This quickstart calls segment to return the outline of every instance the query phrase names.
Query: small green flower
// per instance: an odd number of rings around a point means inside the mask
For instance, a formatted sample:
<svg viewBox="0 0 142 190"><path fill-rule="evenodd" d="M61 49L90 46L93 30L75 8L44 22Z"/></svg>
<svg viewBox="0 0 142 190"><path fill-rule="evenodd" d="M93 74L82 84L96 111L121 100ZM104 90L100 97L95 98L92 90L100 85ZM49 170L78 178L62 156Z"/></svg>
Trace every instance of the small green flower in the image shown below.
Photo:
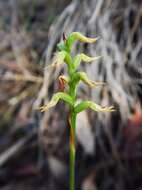
<svg viewBox="0 0 142 190"><path fill-rule="evenodd" d="M70 34L66 40L65 45L68 51L70 51L72 47L72 46L76 40L77 41L78 41L86 43L94 43L100 38L89 38L85 36L78 32L74 32Z"/></svg>
<svg viewBox="0 0 142 190"><path fill-rule="evenodd" d="M72 97L71 96L67 94L62 92L57 92L59 93L54 94L50 102L46 105L42 106L39 108L41 111L42 112L46 111L50 108L55 106L59 101L60 100L62 100L69 104L70 106L74 106L73 105Z"/></svg>
<svg viewBox="0 0 142 190"><path fill-rule="evenodd" d="M95 82L91 80L88 78L86 73L84 72L79 72L75 74L79 74L78 75L81 81L88 85L89 87L93 88L99 86L105 85L107 83L101 82Z"/></svg>
<svg viewBox="0 0 142 190"><path fill-rule="evenodd" d="M82 102L76 105L74 111L76 112L74 113L79 113L89 108L93 110L93 111L100 112L110 112L115 111L114 107L113 106L107 107L103 107L91 101L82 101Z"/></svg>
<svg viewBox="0 0 142 190"><path fill-rule="evenodd" d="M87 63L89 63L93 61L95 61L101 58L103 56L91 57L90 57L82 53L80 54L79 54L76 56L75 57L73 60L73 63L76 68L80 65L81 61L83 61Z"/></svg>

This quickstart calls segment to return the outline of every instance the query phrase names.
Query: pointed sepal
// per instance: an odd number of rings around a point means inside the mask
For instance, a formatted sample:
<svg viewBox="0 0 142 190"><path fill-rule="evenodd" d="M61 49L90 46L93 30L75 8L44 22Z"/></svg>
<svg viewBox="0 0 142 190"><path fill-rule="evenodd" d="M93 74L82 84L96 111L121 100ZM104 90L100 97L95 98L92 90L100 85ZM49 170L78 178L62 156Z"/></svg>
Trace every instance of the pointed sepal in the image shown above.
<svg viewBox="0 0 142 190"><path fill-rule="evenodd" d="M79 113L85 110L86 109L90 108L91 109L95 111L96 112L111 112L115 111L114 107L113 106L107 107L103 107L91 101L81 101L83 102L79 103L76 105L74 111L75 109L75 113Z"/></svg>
<svg viewBox="0 0 142 190"><path fill-rule="evenodd" d="M74 32L70 34L66 40L65 45L67 47L68 51L70 51L72 46L75 41L78 41L86 43L94 43L100 38L90 38L85 36L78 32Z"/></svg>
<svg viewBox="0 0 142 190"><path fill-rule="evenodd" d="M84 72L78 72L78 75L81 81L86 84L90 87L93 88L107 84L104 82L95 82L89 79L86 73Z"/></svg>
<svg viewBox="0 0 142 190"><path fill-rule="evenodd" d="M60 101L58 100L63 100L64 101L70 105L72 106L73 105L73 101L71 97L72 96L70 96L67 94L63 92L59 92L55 94L54 94L50 102L46 105L40 107L39 110L42 112L46 111L52 107L53 107Z"/></svg>
<svg viewBox="0 0 142 190"><path fill-rule="evenodd" d="M74 32L72 33L71 33L69 37L73 38L75 42L75 40L77 40L81 42L88 43L95 43L99 38L100 37L94 38L87 37L78 32Z"/></svg>
<svg viewBox="0 0 142 190"><path fill-rule="evenodd" d="M93 61L95 61L101 58L102 56L91 57L86 55L86 54L81 53L81 54L78 55L74 58L73 63L74 64L76 68L80 65L81 61L88 63L89 63Z"/></svg>
<svg viewBox="0 0 142 190"><path fill-rule="evenodd" d="M52 67L58 67L64 64L64 63L69 64L71 64L72 60L71 61L71 56L65 51L61 51L59 52L54 55L52 63L48 66L47 67L47 68Z"/></svg>

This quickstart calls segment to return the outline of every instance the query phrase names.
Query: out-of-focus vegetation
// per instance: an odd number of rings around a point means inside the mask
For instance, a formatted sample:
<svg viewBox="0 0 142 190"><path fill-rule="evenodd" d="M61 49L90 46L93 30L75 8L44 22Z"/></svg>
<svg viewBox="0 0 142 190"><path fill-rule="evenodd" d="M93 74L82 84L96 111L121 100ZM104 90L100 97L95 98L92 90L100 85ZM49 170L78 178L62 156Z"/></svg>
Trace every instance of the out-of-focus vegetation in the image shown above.
<svg viewBox="0 0 142 190"><path fill-rule="evenodd" d="M142 68L141 64L142 58L142 5L141 0L127 0L121 1L113 0L42 0L38 1L34 0L1 0L0 3L0 164L1 168L0 173L0 189L4 190L11 189L33 189L47 189L51 190L62 189L68 189L68 127L68 123L66 119L68 112L68 108L61 103L57 105L57 108L48 113L41 114L36 108L49 100L53 92L58 90L58 83L55 82L59 75L66 72L66 68L49 68L53 55L56 49L56 45L62 38L63 32L68 34L74 31L79 31L88 36L100 36L100 40L94 45L78 45L73 49L73 53L85 51L89 56L99 55L103 55L101 60L88 66L81 66L88 74L92 80L105 81L108 85L97 91L91 90L84 90L84 86L79 85L79 96L83 99L90 99L104 106L110 104L114 104L118 111L113 114L95 114L90 111L84 112L77 117L77 162L76 167L77 185L78 189L86 190L95 189L109 190L110 189L141 189L142 185L141 180L142 169L141 160L142 145L141 141L142 133L142 110L141 106L142 100Z"/></svg>
<svg viewBox="0 0 142 190"><path fill-rule="evenodd" d="M56 0L50 1L46 0L38 1L33 0L29 1L25 0L21 1L10 0L8 1L0 1L0 42L1 40L0 49L0 61L1 73L0 77L1 83L0 95L1 117L1 124L3 127L3 122L7 123L16 118L15 115L13 119L13 114L17 106L19 106L26 97L28 98L30 102L31 102L34 97L35 99L43 80L44 60L43 58L44 52L48 43L48 30L51 23L57 18L58 14L62 11L64 7L68 2L61 1L59 4Z"/></svg>

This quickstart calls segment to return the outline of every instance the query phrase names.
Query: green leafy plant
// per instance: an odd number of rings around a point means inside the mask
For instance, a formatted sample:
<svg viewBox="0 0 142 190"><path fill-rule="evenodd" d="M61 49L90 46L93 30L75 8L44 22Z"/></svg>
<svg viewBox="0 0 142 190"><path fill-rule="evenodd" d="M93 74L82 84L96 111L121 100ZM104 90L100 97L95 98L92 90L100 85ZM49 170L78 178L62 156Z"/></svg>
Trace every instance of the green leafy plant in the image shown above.
<svg viewBox="0 0 142 190"><path fill-rule="evenodd" d="M78 41L88 43L95 43L97 40L97 38L89 38L82 35L81 33L77 32L72 32L67 38L63 35L63 42L62 42L57 45L58 49L58 51L55 56L53 62L50 66L59 66L65 63L66 63L68 70L68 76L60 76L59 79L63 91L65 85L68 85L68 89L67 92L59 92L54 94L50 102L46 105L40 107L40 111L45 111L54 106L60 101L58 100L62 100L68 104L70 109L69 124L70 122L70 157L70 181L69 186L70 190L75 190L75 169L76 139L75 135L76 133L76 120L77 114L89 108L97 112L105 112L105 111L109 112L114 111L114 110L113 106L109 107L102 107L99 105L91 101L84 101L78 102L77 99L77 87L80 81L86 84L90 87L96 87L105 84L102 82L94 82L88 78L86 73L84 72L79 72L78 70L79 64L80 66L81 61L88 63L92 61L94 61L100 57L90 57L82 53L77 55L73 57L71 51L73 45L75 41Z"/></svg>

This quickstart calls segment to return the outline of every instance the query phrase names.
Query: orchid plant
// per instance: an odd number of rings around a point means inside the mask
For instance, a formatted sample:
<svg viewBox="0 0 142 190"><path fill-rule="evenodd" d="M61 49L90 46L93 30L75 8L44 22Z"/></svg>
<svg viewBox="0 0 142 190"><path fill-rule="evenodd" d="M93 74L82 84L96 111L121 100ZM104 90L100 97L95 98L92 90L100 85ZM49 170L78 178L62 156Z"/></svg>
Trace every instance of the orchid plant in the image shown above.
<svg viewBox="0 0 142 190"><path fill-rule="evenodd" d="M52 66L59 66L64 64L64 62L67 66L68 72L68 76L64 76L64 75L59 76L59 83L61 84L62 90L63 91L55 93L48 104L40 107L41 112L45 111L54 106L60 101L58 100L62 100L69 105L70 111L69 119L70 127L70 144L69 142L70 156L69 154L70 161L69 165L70 169L70 178L69 189L71 190L75 190L75 166L76 144L76 137L75 139L76 131L76 122L77 114L89 108L97 112L110 112L114 111L114 107L113 106L109 107L103 107L91 101L82 101L78 102L77 97L77 87L80 82L82 82L92 88L97 86L104 85L104 82L95 82L91 80L88 78L86 73L84 72L80 72L79 73L78 68L82 61L88 63L89 63L96 60L100 58L100 56L96 57L90 57L86 55L83 53L77 55L73 57L72 54L71 50L73 45L75 41L78 41L86 43L94 43L96 42L98 38L92 38L86 37L80 33L78 32L72 32L67 38L63 33L63 41L57 45L58 49L58 51L55 56L51 65ZM68 90L64 91L64 87L67 85L68 86Z"/></svg>

